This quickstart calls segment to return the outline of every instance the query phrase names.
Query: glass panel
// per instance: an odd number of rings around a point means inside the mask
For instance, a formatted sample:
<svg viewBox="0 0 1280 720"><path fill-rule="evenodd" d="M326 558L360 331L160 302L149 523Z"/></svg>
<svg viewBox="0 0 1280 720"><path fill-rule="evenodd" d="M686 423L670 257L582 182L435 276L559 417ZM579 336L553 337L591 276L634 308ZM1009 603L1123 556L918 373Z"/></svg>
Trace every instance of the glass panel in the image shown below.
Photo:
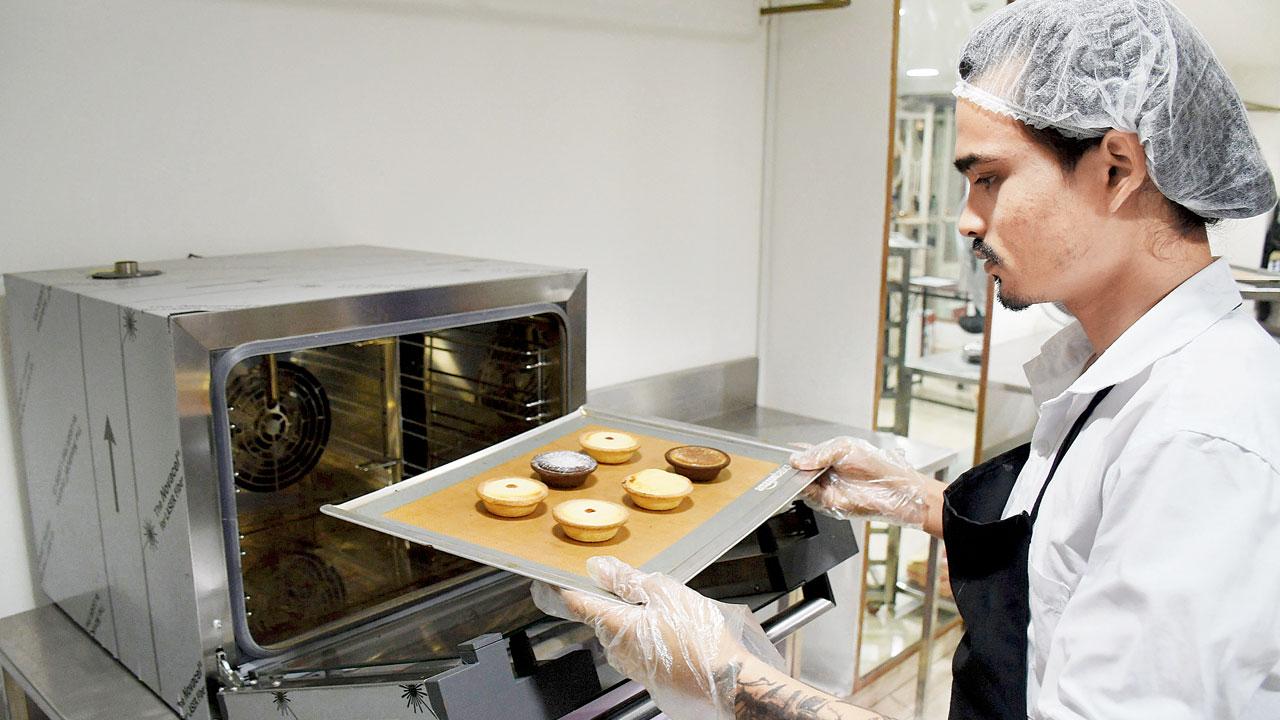
<svg viewBox="0 0 1280 720"><path fill-rule="evenodd" d="M233 368L227 382L227 402L246 606L251 634L259 645L270 646L347 622L479 567L473 563L320 514L318 508L325 503L340 503L457 459L564 414L563 330L557 316L547 315L250 357Z"/></svg>
<svg viewBox="0 0 1280 720"><path fill-rule="evenodd" d="M913 651L922 636L929 536L920 531L874 522L868 524L866 551L868 558L864 602L864 615L859 650L859 676L864 679L873 677ZM940 632L958 619L958 613L951 598L944 559L941 564L935 631Z"/></svg>
<svg viewBox="0 0 1280 720"><path fill-rule="evenodd" d="M877 429L956 450L959 459L951 474L969 467L974 455L988 280L956 227L965 199L966 181L952 166L955 137L955 101L950 92L958 78L955 67L970 28L1004 5L1003 0L900 0L899 49L894 133L890 233L885 283L885 313ZM859 681L863 684L911 653L921 640L929 538L923 532L868 522L863 622L859 648ZM937 631L945 630L958 618L947 583L945 556L940 565Z"/></svg>

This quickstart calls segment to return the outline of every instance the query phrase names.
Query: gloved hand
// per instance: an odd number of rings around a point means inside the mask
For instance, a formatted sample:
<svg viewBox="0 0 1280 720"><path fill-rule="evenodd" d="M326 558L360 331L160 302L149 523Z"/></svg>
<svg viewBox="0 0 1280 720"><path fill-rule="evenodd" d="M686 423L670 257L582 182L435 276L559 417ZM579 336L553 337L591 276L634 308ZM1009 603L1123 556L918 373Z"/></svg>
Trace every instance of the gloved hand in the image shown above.
<svg viewBox="0 0 1280 720"><path fill-rule="evenodd" d="M748 652L780 669L782 660L746 607L712 601L665 575L642 572L613 557L592 557L587 562L588 572L597 585L622 599L605 598L581 592L557 589L538 581L533 583L532 594L536 605L546 614L586 623L594 629L610 664L628 677L644 685L660 709L673 720L733 720L738 668Z"/></svg>
<svg viewBox="0 0 1280 720"><path fill-rule="evenodd" d="M882 450L863 439L843 436L798 451L791 456L790 462L797 470L827 470L804 490L801 496L809 506L818 511L842 519L858 518L887 521L907 527L922 528L927 516L926 485L929 479L914 470L899 452Z"/></svg>

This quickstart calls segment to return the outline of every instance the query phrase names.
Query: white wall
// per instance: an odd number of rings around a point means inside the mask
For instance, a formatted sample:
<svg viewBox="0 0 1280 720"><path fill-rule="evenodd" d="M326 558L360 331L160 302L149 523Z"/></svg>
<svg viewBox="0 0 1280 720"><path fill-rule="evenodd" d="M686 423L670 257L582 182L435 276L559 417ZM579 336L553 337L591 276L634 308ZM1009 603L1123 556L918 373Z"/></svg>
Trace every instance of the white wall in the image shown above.
<svg viewBox="0 0 1280 720"><path fill-rule="evenodd" d="M766 190L762 284L759 405L861 427L871 427L878 340L884 235L894 0L860 0L844 10L783 17L774 28L771 86L774 97ZM802 634L800 677L835 695L853 691L855 638L861 615L862 559L859 555L830 572L838 607L814 621Z"/></svg>
<svg viewBox="0 0 1280 720"><path fill-rule="evenodd" d="M860 427L871 426L879 322L884 234L894 3L890 0L862 0L839 12L802 14L786 18L779 27L776 54L776 115L773 125L762 294L760 405Z"/></svg>
<svg viewBox="0 0 1280 720"><path fill-rule="evenodd" d="M0 272L227 253L353 243L369 243L589 268L589 387L755 354L766 36L753 0L659 0L613 5L584 0L117 0L109 3L11 0L0 7ZM0 408L0 617L33 605L25 522L6 395Z"/></svg>

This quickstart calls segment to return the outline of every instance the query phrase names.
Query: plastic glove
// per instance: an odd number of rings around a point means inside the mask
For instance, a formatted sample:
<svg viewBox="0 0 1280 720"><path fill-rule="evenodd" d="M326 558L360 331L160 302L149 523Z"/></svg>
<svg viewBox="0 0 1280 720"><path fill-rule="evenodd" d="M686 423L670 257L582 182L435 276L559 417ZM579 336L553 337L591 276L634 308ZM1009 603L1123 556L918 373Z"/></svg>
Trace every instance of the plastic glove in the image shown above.
<svg viewBox="0 0 1280 720"><path fill-rule="evenodd" d="M885 451L862 439L842 436L796 452L790 458L791 465L802 470L827 470L804 490L801 497L809 506L820 512L842 519L854 518L880 520L914 528L923 528L927 511L925 486L926 478L910 467L905 458L897 451Z"/></svg>
<svg viewBox="0 0 1280 720"><path fill-rule="evenodd" d="M780 669L783 661L747 608L710 600L667 576L642 572L613 557L591 557L587 563L588 573L596 584L622 599L606 598L582 592L557 589L538 581L532 584L534 604L549 615L586 623L593 628L610 664L631 679L644 685L659 708L673 720L733 720L738 667L748 652Z"/></svg>

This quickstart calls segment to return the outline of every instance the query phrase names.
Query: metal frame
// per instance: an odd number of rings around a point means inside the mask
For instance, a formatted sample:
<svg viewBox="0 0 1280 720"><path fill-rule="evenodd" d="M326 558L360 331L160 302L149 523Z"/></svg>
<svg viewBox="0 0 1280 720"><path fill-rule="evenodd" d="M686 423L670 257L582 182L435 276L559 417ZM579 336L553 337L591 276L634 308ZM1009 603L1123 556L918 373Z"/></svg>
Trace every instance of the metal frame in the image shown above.
<svg viewBox="0 0 1280 720"><path fill-rule="evenodd" d="M886 359L892 360L895 374L894 401L894 419L892 427L883 429L889 429L899 436L906 437L908 433L909 407L903 408L903 384L912 382L911 374L906 368L907 334L910 321L910 298L909 283L911 272L912 254L924 246L913 241L910 245L895 245L890 241L886 259L886 273L883 279L884 287L880 342L881 348L881 363L878 378L880 384L877 395L876 415L878 415L878 402L888 379L889 367L882 362ZM897 280L889 280L887 276L887 262L889 257L901 258L901 277ZM896 292L898 311L894 317L890 318L891 304L889 298L889 291ZM895 330L898 334L895 339L896 353L889 353L889 333ZM872 424L879 427L877 421Z"/></svg>
<svg viewBox="0 0 1280 720"><path fill-rule="evenodd" d="M936 537L930 535L927 562L927 571L922 612L921 638L918 650L918 665L915 692L915 706L914 719L919 720L923 719L925 701L932 664L932 653L935 640L935 627L937 615L939 564L943 543ZM940 470L935 475L935 480L947 483L946 471Z"/></svg>
<svg viewBox="0 0 1280 720"><path fill-rule="evenodd" d="M232 455L226 404L218 399L225 398L227 382L234 367L246 358L263 355L340 344L352 343L384 337L439 330L549 313L555 314L567 328L570 319L563 309L557 305L536 304L398 322L377 326L366 326L326 333L283 339L270 339L246 343L216 355L211 372L210 385L212 417L211 431L214 441L214 455L218 478L231 478L233 473ZM233 628L239 648L255 657L267 657L299 644L296 640L282 645L262 646L254 640L249 629L244 598L237 509L233 483L223 481L219 485L225 553L227 563ZM378 609L348 618L347 625L357 624L367 617L382 614ZM565 385L572 376L571 368L565 365Z"/></svg>
<svg viewBox="0 0 1280 720"><path fill-rule="evenodd" d="M225 411L216 400L230 370L243 357L277 349L311 347L498 320L553 311L565 322L565 407L577 407L585 398L585 272L548 269L544 276L513 278L293 303L289 305L183 315L172 318L176 380L178 388L182 450L188 484L193 568L205 571L207 582L197 583L199 624L206 665L212 666L214 653L223 648L232 666L242 663L241 650L250 657L267 657L293 646L260 647L249 636L242 595L235 595L240 584L233 488L229 487L230 452L220 430L225 424ZM363 615L343 624L348 627L372 618ZM376 615L392 608L375 608L368 615Z"/></svg>
<svg viewBox="0 0 1280 720"><path fill-rule="evenodd" d="M844 8L851 5L851 0L822 0L822 1L775 7L760 8L760 14L764 16L816 10L827 10Z"/></svg>

